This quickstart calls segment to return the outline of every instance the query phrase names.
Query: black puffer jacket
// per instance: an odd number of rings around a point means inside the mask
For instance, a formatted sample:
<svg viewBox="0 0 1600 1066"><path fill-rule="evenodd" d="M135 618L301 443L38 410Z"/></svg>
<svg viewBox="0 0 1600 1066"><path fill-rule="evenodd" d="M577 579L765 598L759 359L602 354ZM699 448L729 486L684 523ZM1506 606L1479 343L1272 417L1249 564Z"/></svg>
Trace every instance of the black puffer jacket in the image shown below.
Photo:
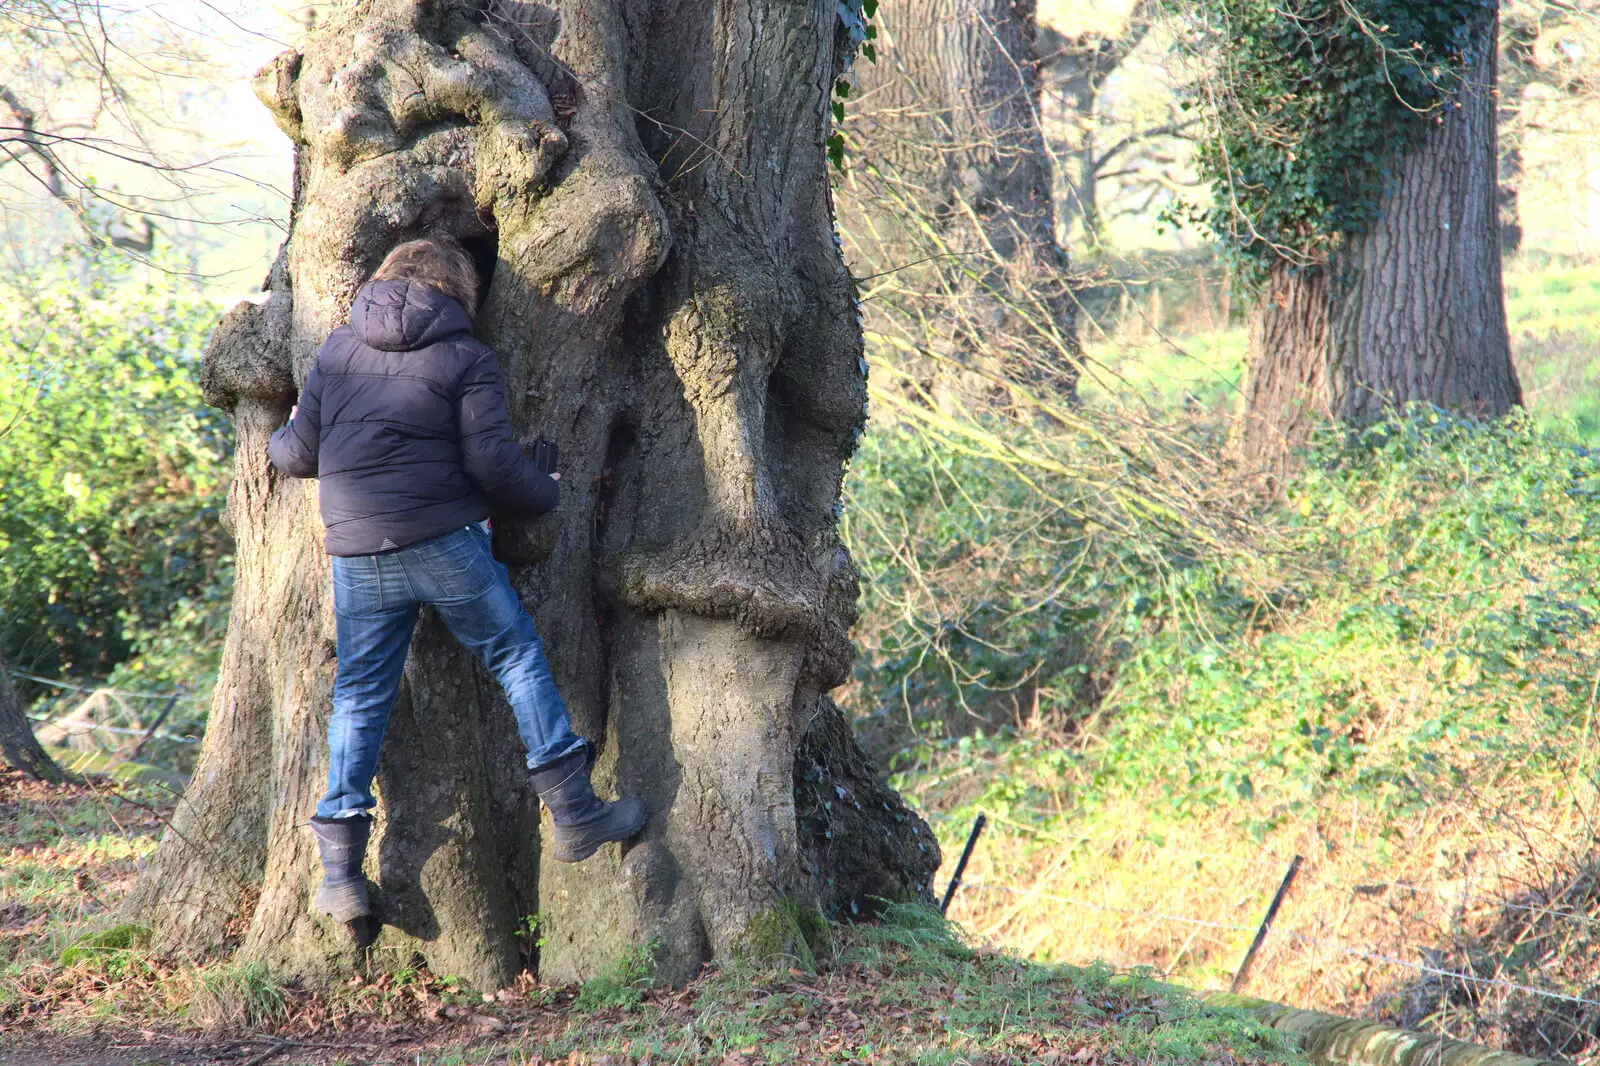
<svg viewBox="0 0 1600 1066"><path fill-rule="evenodd" d="M370 282L357 293L348 325L335 330L326 341L300 395L297 413L270 439L271 462L291 477L320 477L319 497L328 553L339 556L373 554L424 541L497 514L531 518L556 507L559 484L525 458L508 418L502 375L494 352L470 336L471 322L462 305L432 287L404 280Z"/></svg>

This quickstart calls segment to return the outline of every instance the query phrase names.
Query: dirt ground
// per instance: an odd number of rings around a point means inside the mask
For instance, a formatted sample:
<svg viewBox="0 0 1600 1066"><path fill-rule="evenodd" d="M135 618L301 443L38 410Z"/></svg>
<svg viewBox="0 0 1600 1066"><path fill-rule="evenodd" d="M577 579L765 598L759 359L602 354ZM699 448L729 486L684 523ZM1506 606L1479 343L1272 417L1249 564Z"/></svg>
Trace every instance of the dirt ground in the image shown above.
<svg viewBox="0 0 1600 1066"><path fill-rule="evenodd" d="M496 1034L493 1041L465 1025L424 1029L409 1028L384 1035L351 1036L348 1042L334 1035L314 1040L287 1040L266 1036L227 1038L182 1037L169 1034L135 1032L77 1037L51 1036L35 1033L12 1040L0 1037L0 1066L269 1066L400 1066L451 1052L464 1053L475 1044L481 1056L473 1055L473 1062L506 1062L504 1055L496 1055L490 1045L495 1042L504 1043L508 1034Z"/></svg>

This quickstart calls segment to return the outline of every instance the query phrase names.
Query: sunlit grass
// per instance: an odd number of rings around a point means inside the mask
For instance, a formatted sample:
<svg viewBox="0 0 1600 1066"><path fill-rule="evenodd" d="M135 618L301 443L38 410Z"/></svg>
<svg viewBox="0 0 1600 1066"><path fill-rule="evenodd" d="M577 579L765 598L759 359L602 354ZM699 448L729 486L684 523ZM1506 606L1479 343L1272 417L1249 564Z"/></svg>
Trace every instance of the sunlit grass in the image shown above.
<svg viewBox="0 0 1600 1066"><path fill-rule="evenodd" d="M1588 877L1600 776L1595 665L1600 659L1600 464L1569 436L1514 418L1487 428L1425 416L1357 442L1327 441L1279 501L1262 501L1259 519L1278 532L1268 586L1246 584L1233 556L1187 562L1167 592L1129 588L1080 612L1078 625L1098 634L1116 666L1087 720L1065 675L1038 674L1041 712L960 740L929 731L898 754L896 784L933 817L948 860L956 855L976 812L991 822L952 914L978 934L1032 958L1153 966L1192 987L1227 986L1292 855L1305 856L1304 870L1255 967L1250 990L1285 1002L1343 1013L1416 1011L1464 1037L1503 1043L1519 1032L1504 989L1472 989L1472 999L1407 990L1442 987L1417 965L1429 957L1569 997L1514 1008L1549 1017L1573 997L1590 1000L1600 902ZM1019 619L1005 636L1022 662L1048 664L1047 648L1084 637ZM1539 932L1538 951L1512 943L1520 912L1507 906L1556 908L1581 915L1560 930ZM968 608L962 585L943 588L942 616L971 629L973 646L999 630ZM1120 566L1120 538L1082 565L1096 579ZM1525 1046L1526 1053L1582 1052L1588 1037L1567 1049ZM956 531L950 542L982 546L975 531ZM1188 599L1162 599L1177 579ZM945 560L948 574L964 572L960 557Z"/></svg>
<svg viewBox="0 0 1600 1066"><path fill-rule="evenodd" d="M1600 265L1526 258L1506 263L1505 286L1509 330L1530 413L1543 425L1555 425L1569 419L1583 437L1600 440ZM1182 305L1166 309L1174 325L1159 332L1139 313L1121 322L1087 323L1084 332L1084 352L1087 363L1083 392L1089 402L1142 402L1170 410L1183 404L1228 416L1238 409L1248 356L1249 330L1242 322L1225 329L1195 331L1192 327L1199 316L1184 313Z"/></svg>

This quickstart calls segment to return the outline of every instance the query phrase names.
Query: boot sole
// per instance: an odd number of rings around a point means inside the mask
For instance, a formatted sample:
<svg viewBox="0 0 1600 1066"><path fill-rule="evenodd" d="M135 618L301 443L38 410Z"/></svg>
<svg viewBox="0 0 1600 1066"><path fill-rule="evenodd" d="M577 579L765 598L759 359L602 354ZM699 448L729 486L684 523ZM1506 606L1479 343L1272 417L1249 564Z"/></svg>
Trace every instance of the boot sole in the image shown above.
<svg viewBox="0 0 1600 1066"><path fill-rule="evenodd" d="M624 842L638 835L644 828L648 820L648 813L642 811L636 822L625 830L622 834L604 837L584 846L575 847L556 843L553 849L553 857L558 861L566 863L576 863L584 861L600 849L604 844L612 842Z"/></svg>

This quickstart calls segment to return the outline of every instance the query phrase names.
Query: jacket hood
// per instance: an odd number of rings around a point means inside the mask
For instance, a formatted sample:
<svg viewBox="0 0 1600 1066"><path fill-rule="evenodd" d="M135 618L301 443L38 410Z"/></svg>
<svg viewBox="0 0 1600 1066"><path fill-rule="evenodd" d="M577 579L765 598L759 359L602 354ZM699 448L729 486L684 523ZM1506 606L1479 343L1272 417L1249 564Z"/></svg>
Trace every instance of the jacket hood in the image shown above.
<svg viewBox="0 0 1600 1066"><path fill-rule="evenodd" d="M408 279L387 279L367 283L357 293L352 306L349 321L353 332L366 346L383 351L411 351L423 348L454 335L471 332L472 322L462 305L436 288Z"/></svg>

